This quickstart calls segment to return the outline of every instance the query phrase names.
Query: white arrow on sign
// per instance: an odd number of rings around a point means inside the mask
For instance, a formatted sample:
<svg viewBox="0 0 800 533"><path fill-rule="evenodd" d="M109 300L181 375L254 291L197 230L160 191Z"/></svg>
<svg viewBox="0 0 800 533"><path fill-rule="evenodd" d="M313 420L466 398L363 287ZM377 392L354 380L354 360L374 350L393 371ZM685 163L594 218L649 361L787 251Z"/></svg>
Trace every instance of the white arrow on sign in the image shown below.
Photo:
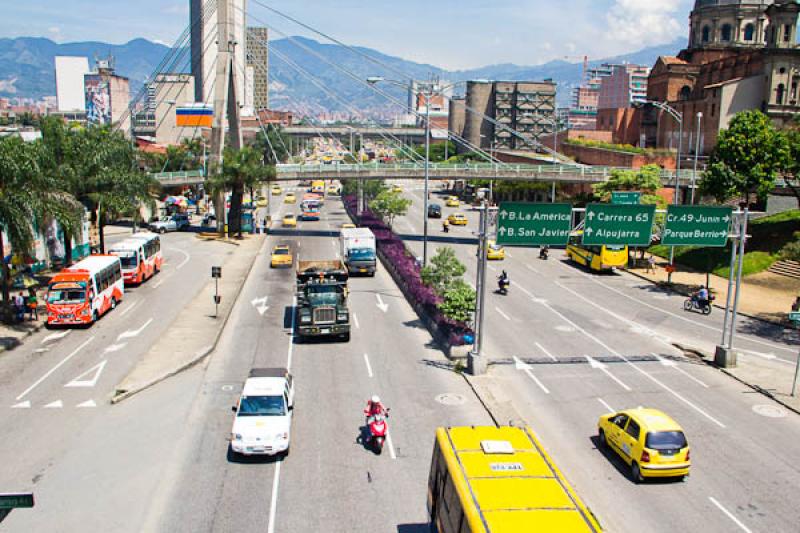
<svg viewBox="0 0 800 533"><path fill-rule="evenodd" d="M137 337L140 334L153 322L153 318L150 318L143 326L136 330L129 330L119 335L117 339L118 341L122 339L131 338Z"/></svg>
<svg viewBox="0 0 800 533"><path fill-rule="evenodd" d="M593 220L595 218L595 214L594 212L590 212L587 216L588 219L589 217L589 220Z"/></svg>
<svg viewBox="0 0 800 533"><path fill-rule="evenodd" d="M585 230L585 234L590 235L593 233L593 229L591 228L586 228Z"/></svg>
<svg viewBox="0 0 800 533"><path fill-rule="evenodd" d="M376 294L377 304L376 304L381 311L385 313L388 311L388 304L385 304L382 299L380 295L381 294Z"/></svg>
<svg viewBox="0 0 800 533"><path fill-rule="evenodd" d="M502 227L498 229L498 233L501 235L505 235L507 233L507 229L504 227Z"/></svg>
<svg viewBox="0 0 800 533"><path fill-rule="evenodd" d="M499 215L504 220L508 217L508 213L505 211L501 211Z"/></svg>
<svg viewBox="0 0 800 533"><path fill-rule="evenodd" d="M268 298L266 295L265 297L252 299L251 304L259 313L262 317L269 308L267 304Z"/></svg>
<svg viewBox="0 0 800 533"><path fill-rule="evenodd" d="M103 360L102 362L94 366L65 385L65 387L94 387L96 384L108 360ZM91 379L85 379L86 377L91 375Z"/></svg>

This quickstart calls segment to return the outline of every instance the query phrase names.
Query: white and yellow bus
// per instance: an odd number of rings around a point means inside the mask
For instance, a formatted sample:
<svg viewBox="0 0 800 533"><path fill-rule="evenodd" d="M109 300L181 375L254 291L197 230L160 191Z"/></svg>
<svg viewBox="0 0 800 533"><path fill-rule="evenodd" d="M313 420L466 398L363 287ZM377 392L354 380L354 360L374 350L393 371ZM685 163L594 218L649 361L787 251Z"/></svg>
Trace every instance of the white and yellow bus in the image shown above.
<svg viewBox="0 0 800 533"><path fill-rule="evenodd" d="M427 503L432 529L438 533L514 533L542 531L564 533L590 533L603 531L595 517L583 503L556 466L530 428L504 427L453 427L437 429L429 480Z"/></svg>
<svg viewBox="0 0 800 533"><path fill-rule="evenodd" d="M569 259L594 271L609 271L627 266L629 253L628 246L600 246L582 245L580 235L571 237L568 245L566 249L566 253Z"/></svg>

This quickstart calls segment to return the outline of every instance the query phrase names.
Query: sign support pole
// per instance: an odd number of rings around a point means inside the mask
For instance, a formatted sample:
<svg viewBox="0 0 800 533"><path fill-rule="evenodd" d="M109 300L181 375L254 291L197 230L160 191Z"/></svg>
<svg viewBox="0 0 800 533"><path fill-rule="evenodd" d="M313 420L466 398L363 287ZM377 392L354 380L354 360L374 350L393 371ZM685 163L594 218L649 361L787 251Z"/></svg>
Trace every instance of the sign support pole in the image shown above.
<svg viewBox="0 0 800 533"><path fill-rule="evenodd" d="M741 225L741 232L739 242L739 250L738 267L736 287L732 312L728 343L728 350L733 350L733 345L735 334L735 326L738 312L738 308L743 272L743 266L748 224L748 207L743 210L743 219Z"/></svg>
<svg viewBox="0 0 800 533"><path fill-rule="evenodd" d="M475 376L485 374L487 368L487 364L485 358L482 354L482 347L484 320L487 256L486 244L488 232L488 205L484 199L481 212L479 230L478 263L476 286L475 335L473 349L468 355L468 370L470 374Z"/></svg>
<svg viewBox="0 0 800 533"><path fill-rule="evenodd" d="M725 316L723 326L721 344L716 347L715 356L715 363L724 368L736 367L737 362L733 347L734 334L736 317L738 309L739 291L741 287L741 280L748 219L748 209L745 208L742 214L742 219L739 225L739 242L731 241L732 246L728 288L728 292L726 300ZM737 264L737 252L738 254L738 275L735 271ZM734 291L734 277L736 273L736 286ZM733 295L733 306L731 309L731 299ZM726 334L729 336L726 343Z"/></svg>

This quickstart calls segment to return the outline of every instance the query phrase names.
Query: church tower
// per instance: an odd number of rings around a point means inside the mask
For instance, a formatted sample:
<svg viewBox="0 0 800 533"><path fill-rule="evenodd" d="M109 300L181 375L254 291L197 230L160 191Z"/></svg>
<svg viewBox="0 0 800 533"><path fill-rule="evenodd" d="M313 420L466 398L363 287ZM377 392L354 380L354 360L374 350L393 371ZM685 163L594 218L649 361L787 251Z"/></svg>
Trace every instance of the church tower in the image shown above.
<svg viewBox="0 0 800 533"><path fill-rule="evenodd" d="M793 114L800 112L800 46L797 42L797 28L800 5L797 0L777 0L765 10L769 21L769 28L767 32L767 44L764 53L764 63L765 83L763 107L765 111L779 123L789 120Z"/></svg>
<svg viewBox="0 0 800 533"><path fill-rule="evenodd" d="M774 0L697 0L690 16L689 50L708 49L739 48L755 48L762 47L766 44L769 21L765 10L772 4Z"/></svg>

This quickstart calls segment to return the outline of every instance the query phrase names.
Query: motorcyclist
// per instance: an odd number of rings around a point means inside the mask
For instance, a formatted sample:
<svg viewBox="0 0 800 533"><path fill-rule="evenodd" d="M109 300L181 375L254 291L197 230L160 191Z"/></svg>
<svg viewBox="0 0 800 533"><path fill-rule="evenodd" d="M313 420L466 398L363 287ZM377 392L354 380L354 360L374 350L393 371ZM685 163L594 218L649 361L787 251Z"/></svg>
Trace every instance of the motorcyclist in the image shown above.
<svg viewBox="0 0 800 533"><path fill-rule="evenodd" d="M702 284L699 290L693 294L694 299L697 302L701 309L707 307L709 304L709 293L707 288Z"/></svg>
<svg viewBox="0 0 800 533"><path fill-rule="evenodd" d="M543 259L547 259L549 251L549 246L545 245L540 248L539 258Z"/></svg>
<svg viewBox="0 0 800 533"><path fill-rule="evenodd" d="M368 399L366 410L365 408L364 412L367 418L378 415L388 416L388 411L382 404L379 397L377 395L373 395L369 401Z"/></svg>
<svg viewBox="0 0 800 533"><path fill-rule="evenodd" d="M506 289L509 285L510 284L508 276L505 270L503 270L501 274L498 278L498 284L500 289L502 290Z"/></svg>

